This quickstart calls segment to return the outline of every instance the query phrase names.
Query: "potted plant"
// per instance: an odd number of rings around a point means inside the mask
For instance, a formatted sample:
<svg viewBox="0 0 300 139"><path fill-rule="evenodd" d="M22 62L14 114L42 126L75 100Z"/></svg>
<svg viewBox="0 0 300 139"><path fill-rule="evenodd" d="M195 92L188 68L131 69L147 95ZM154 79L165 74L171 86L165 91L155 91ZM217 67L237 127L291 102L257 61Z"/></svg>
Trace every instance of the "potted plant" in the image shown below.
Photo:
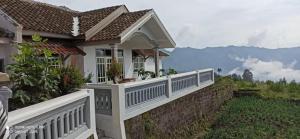
<svg viewBox="0 0 300 139"><path fill-rule="evenodd" d="M122 74L122 65L119 63L114 59L112 59L111 67L108 69L107 73L108 79L111 79L115 85L116 84L119 82L119 79Z"/></svg>

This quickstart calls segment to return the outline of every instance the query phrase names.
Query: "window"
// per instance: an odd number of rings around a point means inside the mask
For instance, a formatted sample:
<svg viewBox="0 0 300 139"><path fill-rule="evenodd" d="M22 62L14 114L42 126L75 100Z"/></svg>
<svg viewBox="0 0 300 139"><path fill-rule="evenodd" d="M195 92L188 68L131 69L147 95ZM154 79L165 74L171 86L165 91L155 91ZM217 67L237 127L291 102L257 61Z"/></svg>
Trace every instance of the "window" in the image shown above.
<svg viewBox="0 0 300 139"><path fill-rule="evenodd" d="M134 72L136 72L140 70L145 68L145 61L144 57L138 56L133 58Z"/></svg>
<svg viewBox="0 0 300 139"><path fill-rule="evenodd" d="M0 59L0 72L4 72L4 59Z"/></svg>
<svg viewBox="0 0 300 139"><path fill-rule="evenodd" d="M106 73L110 67L111 65L112 59L111 50L109 49L96 49L96 64L97 78L97 82L99 83L103 83L111 81L107 78L107 77ZM124 66L123 62L124 60L123 54L123 50L118 50L118 61L122 66L122 76L119 78L123 78L124 76Z"/></svg>
<svg viewBox="0 0 300 139"><path fill-rule="evenodd" d="M60 58L61 57L56 56L58 57L51 57L49 58L51 65L51 67L56 68L60 68L62 65Z"/></svg>

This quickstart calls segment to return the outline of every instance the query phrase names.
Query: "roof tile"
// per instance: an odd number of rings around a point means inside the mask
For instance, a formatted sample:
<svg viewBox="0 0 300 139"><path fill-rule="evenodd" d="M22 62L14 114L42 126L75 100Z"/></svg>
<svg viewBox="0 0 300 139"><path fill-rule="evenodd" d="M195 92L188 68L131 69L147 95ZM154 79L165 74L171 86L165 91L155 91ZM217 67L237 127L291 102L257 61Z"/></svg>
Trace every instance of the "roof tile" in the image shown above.
<svg viewBox="0 0 300 139"><path fill-rule="evenodd" d="M124 13L116 19L109 24L109 25L92 37L89 41L97 41L110 40L117 39L121 33L131 26L133 24L143 16L151 10L141 10L143 11L138 11L134 12Z"/></svg>

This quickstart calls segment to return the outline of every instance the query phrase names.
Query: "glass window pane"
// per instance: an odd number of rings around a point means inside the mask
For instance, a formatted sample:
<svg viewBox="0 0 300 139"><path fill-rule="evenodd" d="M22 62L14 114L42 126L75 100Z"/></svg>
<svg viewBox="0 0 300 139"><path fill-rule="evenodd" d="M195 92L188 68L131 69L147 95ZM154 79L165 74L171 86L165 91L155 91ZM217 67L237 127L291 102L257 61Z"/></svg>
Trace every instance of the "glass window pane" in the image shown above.
<svg viewBox="0 0 300 139"><path fill-rule="evenodd" d="M96 57L101 57L105 56L105 52L104 49L96 49Z"/></svg>

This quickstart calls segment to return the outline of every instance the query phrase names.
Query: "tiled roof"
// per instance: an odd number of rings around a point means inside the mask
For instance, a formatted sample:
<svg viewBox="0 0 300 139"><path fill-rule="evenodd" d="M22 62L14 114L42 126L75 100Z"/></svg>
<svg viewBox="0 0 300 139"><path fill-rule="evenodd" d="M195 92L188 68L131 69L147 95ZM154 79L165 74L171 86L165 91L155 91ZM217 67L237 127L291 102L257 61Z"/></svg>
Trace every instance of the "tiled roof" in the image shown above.
<svg viewBox="0 0 300 139"><path fill-rule="evenodd" d="M84 12L80 13L79 19L80 23L80 32L84 32L88 31L91 28L97 24L106 17L114 11L120 7L121 6L112 6L114 7L109 7L96 10Z"/></svg>
<svg viewBox="0 0 300 139"><path fill-rule="evenodd" d="M45 32L63 34L67 35L71 35L71 31L73 30L73 17L79 17L80 27L80 32L83 33L98 23L115 10L121 6L116 6L84 12L79 12L64 8L43 3L33 1L29 0L0 0L0 9L2 10L20 24L23 25L23 30L41 31Z"/></svg>
<svg viewBox="0 0 300 139"><path fill-rule="evenodd" d="M116 6L99 9L85 12L80 12L71 10L64 7L60 7L48 4L37 2L30 0L0 0L0 10L4 11L6 14L23 26L23 30L37 31L50 33L54 33L66 35L72 35L73 25L73 18L78 16L79 22L79 36L72 38L85 40L85 34L83 34L101 21L106 17L116 10L122 6ZM144 11L128 12L122 14L114 20L108 25L87 41L102 41L118 39L120 34L136 22L148 12L151 10L142 10Z"/></svg>
<svg viewBox="0 0 300 139"><path fill-rule="evenodd" d="M100 41L109 40L118 39L119 35L133 24L148 12L151 10L144 10L142 11L138 11L134 12L124 13L118 17L118 18L113 21L106 27L99 32L90 39L89 41Z"/></svg>
<svg viewBox="0 0 300 139"><path fill-rule="evenodd" d="M41 44L40 47L44 49L45 48L51 50L54 54L65 55L86 55L85 52L84 52L80 49L75 46L71 47L73 46L66 46L63 44L55 42L53 43L47 42L49 43Z"/></svg>
<svg viewBox="0 0 300 139"><path fill-rule="evenodd" d="M38 48L44 49L45 48L51 50L54 54L65 55L87 55L82 50L77 47L76 46L71 40L55 39L49 39L44 43L42 43L34 44L38 46ZM26 42L32 42L31 37L25 37L24 40Z"/></svg>
<svg viewBox="0 0 300 139"><path fill-rule="evenodd" d="M21 0L0 0L0 9L2 10L20 24L23 25L23 29L26 30L40 31L52 33L67 34L71 34L73 23L73 18L76 14L76 12L74 11L68 11L61 8L56 7L41 3L37 2L31 2L28 0L27 1Z"/></svg>

